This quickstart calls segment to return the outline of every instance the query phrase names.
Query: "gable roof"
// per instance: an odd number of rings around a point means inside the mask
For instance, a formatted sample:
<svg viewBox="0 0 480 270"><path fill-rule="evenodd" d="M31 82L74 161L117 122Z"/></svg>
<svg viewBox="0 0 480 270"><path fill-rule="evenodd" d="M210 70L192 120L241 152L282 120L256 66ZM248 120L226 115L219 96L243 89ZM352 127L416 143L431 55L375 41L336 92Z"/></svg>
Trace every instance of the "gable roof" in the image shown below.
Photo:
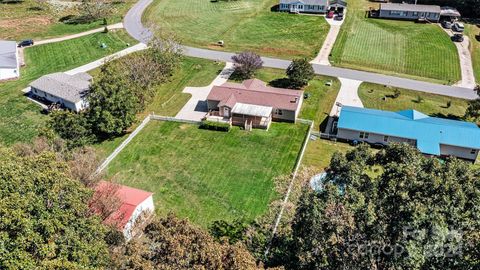
<svg viewBox="0 0 480 270"><path fill-rule="evenodd" d="M380 6L380 10L401 11L422 12L426 12L439 13L442 11L441 10L440 6L436 5L426 5L401 3L381 3Z"/></svg>
<svg viewBox="0 0 480 270"><path fill-rule="evenodd" d="M115 194L120 201L120 207L105 220L105 224L116 225L119 229L123 229L130 219L135 210L140 204L153 195L153 193L130 187L121 185L118 185L118 189ZM109 189L113 185L117 185L110 182L100 181L95 188L95 192L101 192Z"/></svg>
<svg viewBox="0 0 480 270"><path fill-rule="evenodd" d="M344 106L341 111L338 123L338 128L362 131L405 138L417 140L417 148L423 153L436 155L440 155L440 144L456 146L475 149L480 149L480 129L475 123L432 117L428 116L415 110L407 110L395 112Z"/></svg>
<svg viewBox="0 0 480 270"><path fill-rule="evenodd" d="M299 3L307 5L326 5L328 2L328 0L280 0L280 4L292 4Z"/></svg>
<svg viewBox="0 0 480 270"><path fill-rule="evenodd" d="M229 106L231 109L236 103L240 103L270 107L287 110L295 111L299 109L300 101L304 91L270 87L266 86L266 83L257 79L249 79L240 84L227 82L220 86L214 86L207 97L207 100L220 101L219 106Z"/></svg>
<svg viewBox="0 0 480 270"><path fill-rule="evenodd" d="M85 73L78 73L74 75L70 75L63 73L54 73L43 76L36 80L31 83L30 86L49 94L63 99L71 102L75 103L79 101L85 96L89 89L91 82L92 78L89 74Z"/></svg>
<svg viewBox="0 0 480 270"><path fill-rule="evenodd" d="M17 45L15 41L8 41L0 40L0 68L16 68L18 67L17 50Z"/></svg>

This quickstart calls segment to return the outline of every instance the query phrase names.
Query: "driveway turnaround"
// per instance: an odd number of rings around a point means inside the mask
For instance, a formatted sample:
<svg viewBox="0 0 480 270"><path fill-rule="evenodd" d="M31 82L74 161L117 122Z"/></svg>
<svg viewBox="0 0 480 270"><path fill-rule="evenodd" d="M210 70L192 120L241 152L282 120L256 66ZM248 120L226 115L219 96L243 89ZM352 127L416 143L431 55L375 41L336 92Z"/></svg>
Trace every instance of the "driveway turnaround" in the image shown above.
<svg viewBox="0 0 480 270"><path fill-rule="evenodd" d="M326 65L312 64L316 74L324 75L362 81L367 82L408 89L436 94L466 99L475 99L477 96L473 89L459 86L450 86L409 79L386 75L343 68L333 67ZM130 35L141 42L148 42L148 37L152 35L143 25L141 21L142 13L153 0L139 0L125 16L124 24L125 28ZM234 53L216 51L205 49L194 48L185 46L184 53L188 56L220 61L230 61ZM266 57L262 57L265 67L279 68L284 69L288 67L291 61Z"/></svg>
<svg viewBox="0 0 480 270"><path fill-rule="evenodd" d="M338 94L329 116L338 116L341 110L341 106L345 106L364 107L362 102L358 95L358 89L362 81L350 80L352 79L339 78L341 83L341 87Z"/></svg>
<svg viewBox="0 0 480 270"><path fill-rule="evenodd" d="M210 85L203 87L186 87L183 91L183 93L188 93L192 95L190 99L175 117L175 118L184 120L197 121L201 121L205 116L208 111L206 101L208 95L213 87L221 85L226 82L230 76L233 72L233 63L227 62L224 68L218 76L214 79Z"/></svg>
<svg viewBox="0 0 480 270"><path fill-rule="evenodd" d="M339 21L332 18L325 18L330 27L329 31L317 57L309 63L315 64L326 65L331 65L329 61L329 56L335 43L335 42L340 31L340 28L344 21L344 20ZM344 16L345 16L346 10L345 8L344 12Z"/></svg>

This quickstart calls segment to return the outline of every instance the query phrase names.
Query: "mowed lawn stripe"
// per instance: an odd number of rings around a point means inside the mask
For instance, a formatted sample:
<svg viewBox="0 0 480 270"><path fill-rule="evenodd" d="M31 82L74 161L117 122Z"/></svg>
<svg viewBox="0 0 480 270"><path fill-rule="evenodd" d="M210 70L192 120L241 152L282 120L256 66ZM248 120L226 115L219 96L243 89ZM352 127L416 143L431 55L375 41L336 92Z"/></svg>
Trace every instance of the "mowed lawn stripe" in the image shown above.
<svg viewBox="0 0 480 270"><path fill-rule="evenodd" d="M409 77L418 78L441 83L452 84L460 80L460 67L458 54L455 46L446 33L437 24L423 24L407 21L386 20L371 18L365 18L365 11L371 3L360 0L349 5L349 11L346 18L332 52L331 60L334 65L389 74L397 74Z"/></svg>
<svg viewBox="0 0 480 270"><path fill-rule="evenodd" d="M122 183L154 192L154 198L158 213L163 215L171 211L180 216L189 218L198 224L206 227L215 220L221 219L232 220L236 218L251 220L265 212L270 202L279 195L274 192L274 177L290 173L293 168L307 129L307 125L282 123L274 123L269 131L259 130L248 132L235 128L228 133L197 129L199 126L167 122L151 122L111 164L108 169L108 175Z"/></svg>

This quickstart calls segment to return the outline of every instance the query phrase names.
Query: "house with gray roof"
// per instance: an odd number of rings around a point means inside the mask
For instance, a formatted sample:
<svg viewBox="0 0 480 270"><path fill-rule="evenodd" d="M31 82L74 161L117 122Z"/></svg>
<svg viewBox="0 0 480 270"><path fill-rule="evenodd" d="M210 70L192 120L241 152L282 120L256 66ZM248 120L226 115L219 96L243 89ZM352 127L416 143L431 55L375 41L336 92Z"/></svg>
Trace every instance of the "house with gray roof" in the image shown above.
<svg viewBox="0 0 480 270"><path fill-rule="evenodd" d="M14 79L19 77L20 73L19 61L18 56L17 45L15 41L8 41L0 40L0 80Z"/></svg>
<svg viewBox="0 0 480 270"><path fill-rule="evenodd" d="M38 98L49 102L58 104L73 111L78 112L88 107L88 103L86 99L92 81L92 77L86 73L78 73L74 75L69 75L65 73L54 73L52 74L46 75L34 81L30 85L31 89L30 93Z"/></svg>
<svg viewBox="0 0 480 270"><path fill-rule="evenodd" d="M441 8L437 5L427 5L400 3L382 3L378 12L378 17L381 18L393 19L410 20L414 20L436 22L440 21Z"/></svg>
<svg viewBox="0 0 480 270"><path fill-rule="evenodd" d="M326 13L328 10L330 4L330 0L280 0L279 5L279 10L282 11L294 13Z"/></svg>

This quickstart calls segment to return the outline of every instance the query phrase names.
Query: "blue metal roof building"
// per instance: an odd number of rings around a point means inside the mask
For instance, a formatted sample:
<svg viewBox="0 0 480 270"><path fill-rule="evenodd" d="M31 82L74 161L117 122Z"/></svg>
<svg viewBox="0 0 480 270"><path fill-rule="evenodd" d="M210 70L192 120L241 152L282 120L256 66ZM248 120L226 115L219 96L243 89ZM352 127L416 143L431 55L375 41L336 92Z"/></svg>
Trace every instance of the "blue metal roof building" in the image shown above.
<svg viewBox="0 0 480 270"><path fill-rule="evenodd" d="M425 154L438 155L444 154L441 150L441 145L460 147L468 149L472 152L474 151L470 149L480 149L480 129L475 123L431 117L414 110L406 110L395 112L344 106L341 111L339 120L337 126L338 130L344 129L348 130L359 131L414 140L418 149Z"/></svg>

